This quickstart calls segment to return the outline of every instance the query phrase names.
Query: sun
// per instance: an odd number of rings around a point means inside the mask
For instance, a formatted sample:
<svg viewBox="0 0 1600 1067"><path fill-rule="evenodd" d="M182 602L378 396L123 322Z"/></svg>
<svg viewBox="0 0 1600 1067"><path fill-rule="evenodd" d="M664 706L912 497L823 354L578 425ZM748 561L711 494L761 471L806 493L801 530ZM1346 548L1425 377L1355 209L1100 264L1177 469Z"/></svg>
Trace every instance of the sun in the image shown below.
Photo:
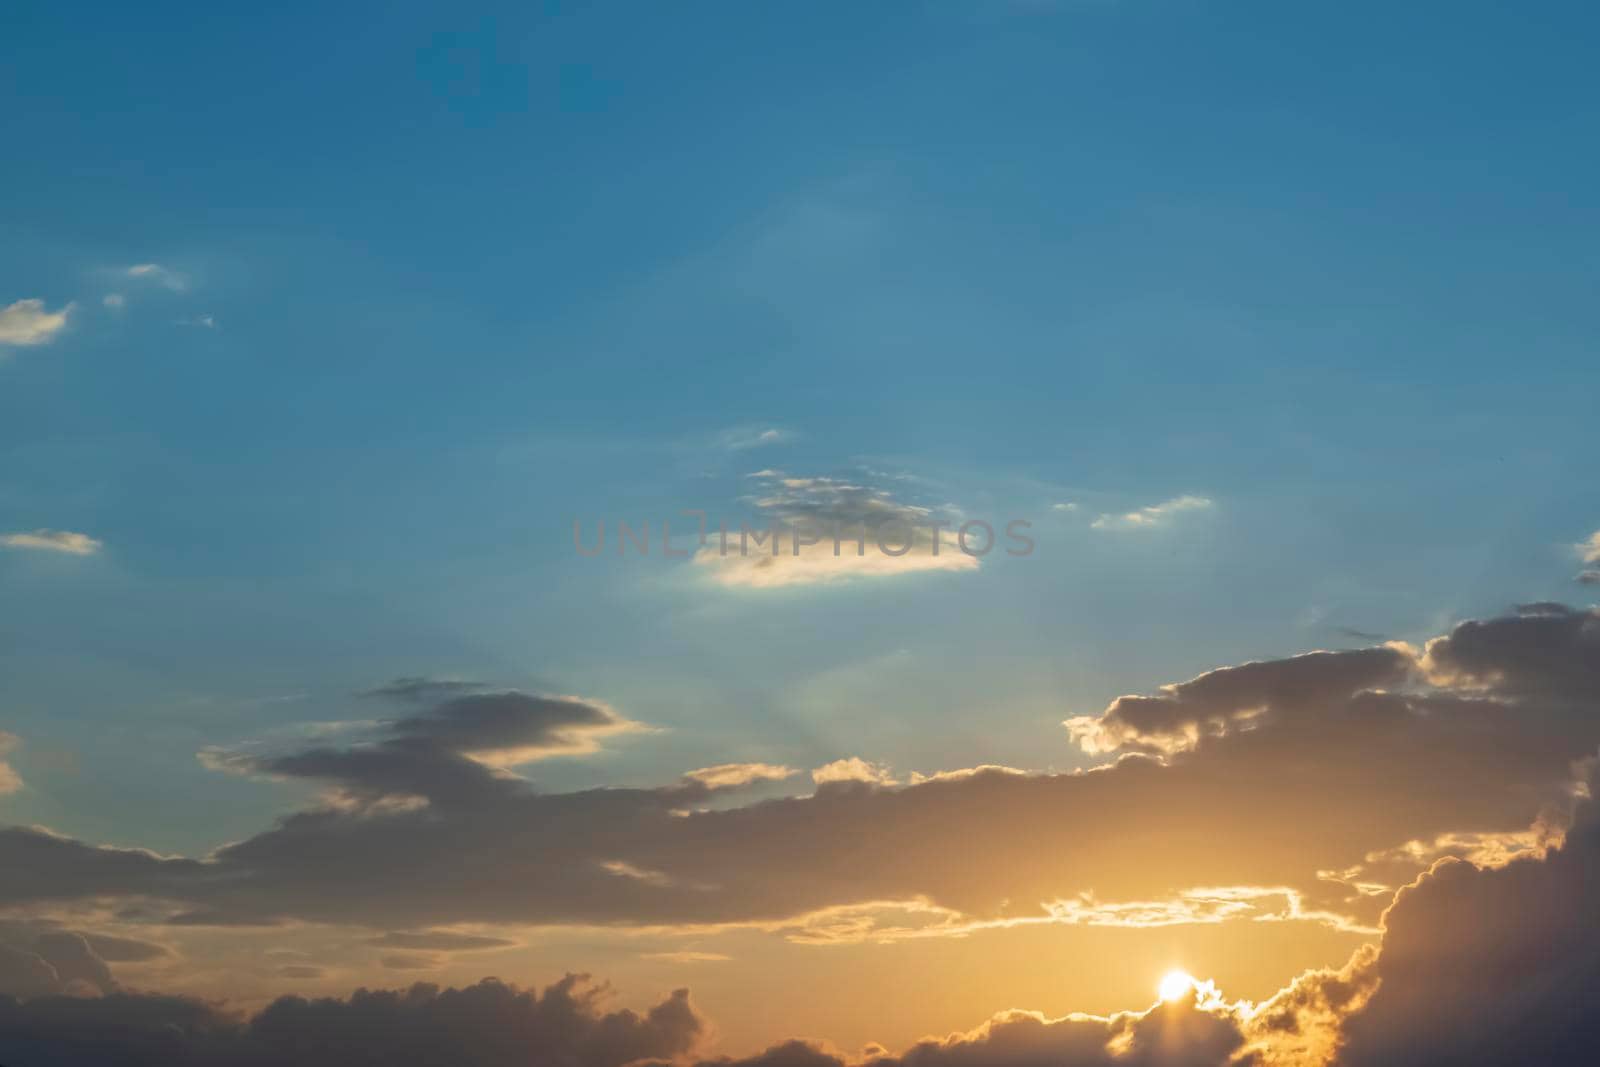
<svg viewBox="0 0 1600 1067"><path fill-rule="evenodd" d="M1196 980L1186 972L1180 969L1173 969L1163 976L1158 987L1158 993L1161 1000L1167 1002L1173 1002L1183 999L1189 995L1196 985Z"/></svg>

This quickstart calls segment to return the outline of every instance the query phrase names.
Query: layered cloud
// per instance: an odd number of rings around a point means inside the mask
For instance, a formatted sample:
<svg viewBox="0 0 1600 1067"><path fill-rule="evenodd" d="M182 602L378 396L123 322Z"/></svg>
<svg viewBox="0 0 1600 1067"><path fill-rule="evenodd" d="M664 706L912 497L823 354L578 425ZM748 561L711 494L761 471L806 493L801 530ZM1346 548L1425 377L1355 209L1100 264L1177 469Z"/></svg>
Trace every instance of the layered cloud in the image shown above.
<svg viewBox="0 0 1600 1067"><path fill-rule="evenodd" d="M433 968L443 954L507 947L488 935L437 928L449 922L587 923L701 931L718 924L757 924L809 942L959 935L1020 923L1146 926L1269 918L1370 926L1382 939L1337 971L1308 973L1262 1005L1228 1002L1210 989L1148 1010L1104 1017L1007 1012L969 1033L851 1057L805 1042L781 1042L745 1064L883 1065L1320 1064L1575 1062L1597 1037L1590 1007L1600 992L1600 825L1591 806L1593 753L1600 742L1600 614L1538 604L1501 618L1463 623L1419 652L1401 645L1229 666L1071 720L1071 735L1107 764L1081 773L1045 775L987 768L900 784L859 759L818 769L815 792L732 807L702 807L709 797L788 775L778 764L707 766L666 787L542 794L493 765L507 753L569 751L627 720L593 701L485 692L459 694L387 724L361 745L242 757L252 772L317 778L361 799L307 810L201 860L97 847L30 828L0 830L0 899L15 908L91 900L187 925L297 920L367 926L391 969ZM59 1062L153 1062L181 1047L195 1064L271 1062L272 1041L302 1034L299 1059L338 1047L346 1062L392 1057L391 1033L479 1050L454 1012L494 1004L508 1016L473 1015L475 1030L510 1029L530 1048L576 1064L683 1058L706 1028L679 993L645 1016L601 1012L576 983L537 996L498 986L366 995L309 1005L291 998L248 1022L192 1001L129 994L109 978L106 953L137 956L140 943L40 927L1 940L0 972L22 1004L0 1003L0 1058L49 1049ZM560 1031L518 1030L518 1012L564 1017ZM951 864L949 856L982 852L983 862Z"/></svg>
<svg viewBox="0 0 1600 1067"><path fill-rule="evenodd" d="M1593 1005L1600 994L1600 831L1589 780L1563 843L1545 854L1482 867L1454 859L1442 860L1399 895L1384 917L1381 944L1361 948L1338 970L1307 972L1265 1002L1229 1001L1209 981L1181 985L1151 1008L1104 1016L1007 1010L971 1030L923 1040L896 1054L876 1045L850 1056L817 1041L782 1039L754 1056L698 1061L698 1067L1382 1067L1496 1067L1509 1063L1576 1064L1589 1062L1600 1032ZM644 1013L603 1010L603 988L573 975L537 994L489 980L460 990L419 984L406 991L357 992L345 999L282 998L249 1020L193 999L122 992L97 970L84 940L65 934L49 946L55 957L0 948L0 1057L62 1065L190 1063L196 1067L321 1063L468 1062L488 1065L557 1062L583 1067L684 1063L712 1030L680 989ZM77 996L63 996L63 969L73 975ZM407 970L416 957L403 957L392 965ZM900 992L915 994L914 979Z"/></svg>
<svg viewBox="0 0 1600 1067"><path fill-rule="evenodd" d="M24 827L0 831L0 864L22 874L0 882L0 902L23 906L93 896L154 898L183 923L322 921L400 930L478 922L696 927L728 923L804 929L813 916L851 909L856 936L871 936L878 921L903 929L908 907L936 934L1027 922L1103 923L1119 915L1194 914L1198 901L1227 901L1229 914L1372 928L1389 895L1465 834L1514 852L1532 824L1565 804L1576 760L1600 744L1600 721L1588 713L1600 689L1597 615L1543 606L1514 616L1464 624L1419 655L1401 647L1319 654L1221 669L1146 697L1119 698L1100 717L1071 720L1072 734L1108 764L1088 771L1052 775L983 768L892 785L879 768L839 764L820 773L815 792L733 807L703 802L787 770L759 765L712 766L666 786L540 793L505 769L514 762L581 750L632 724L608 707L579 699L475 692L381 726L369 741L271 754L236 750L208 756L220 768L324 782L327 801L200 860L97 847ZM984 864L950 864L946 858L982 844ZM1220 828L1240 835L1237 847L1214 847Z"/></svg>

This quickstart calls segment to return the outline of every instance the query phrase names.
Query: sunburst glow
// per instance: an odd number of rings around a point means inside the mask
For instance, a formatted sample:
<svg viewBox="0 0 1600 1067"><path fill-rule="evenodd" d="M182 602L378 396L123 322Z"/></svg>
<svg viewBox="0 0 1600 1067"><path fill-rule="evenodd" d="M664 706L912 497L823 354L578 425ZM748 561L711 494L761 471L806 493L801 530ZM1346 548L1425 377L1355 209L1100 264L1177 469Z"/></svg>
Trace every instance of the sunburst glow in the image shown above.
<svg viewBox="0 0 1600 1067"><path fill-rule="evenodd" d="M1158 987L1158 993L1161 1000L1167 1002L1172 1002L1180 1000L1188 996L1196 984L1195 979L1186 972L1180 969L1175 969L1166 973L1162 978Z"/></svg>

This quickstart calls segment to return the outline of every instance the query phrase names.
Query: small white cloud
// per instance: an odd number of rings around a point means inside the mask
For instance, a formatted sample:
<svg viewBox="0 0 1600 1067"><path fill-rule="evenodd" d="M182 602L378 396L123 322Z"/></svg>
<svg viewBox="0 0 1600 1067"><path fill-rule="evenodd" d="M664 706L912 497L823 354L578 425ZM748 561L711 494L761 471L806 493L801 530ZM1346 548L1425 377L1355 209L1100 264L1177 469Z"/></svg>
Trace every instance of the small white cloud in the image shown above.
<svg viewBox="0 0 1600 1067"><path fill-rule="evenodd" d="M19 300L0 310L0 345L31 346L49 343L65 327L73 307L70 303L53 312L47 310L42 299L32 298Z"/></svg>
<svg viewBox="0 0 1600 1067"><path fill-rule="evenodd" d="M866 761L857 756L833 761L811 771L813 781L819 785L835 782L853 781L885 786L897 784L897 780L887 765Z"/></svg>
<svg viewBox="0 0 1600 1067"><path fill-rule="evenodd" d="M144 263L128 267L125 272L127 277L153 282L175 292L182 292L188 289L189 283L187 276L156 263Z"/></svg>
<svg viewBox="0 0 1600 1067"><path fill-rule="evenodd" d="M41 528L37 530L0 535L0 547L22 550L35 550L82 556L94 555L103 547L102 542L82 533Z"/></svg>
<svg viewBox="0 0 1600 1067"><path fill-rule="evenodd" d="M104 307L114 310L119 310L125 307L126 303L126 299L124 295L120 293L113 292L105 295L102 299L102 303Z"/></svg>
<svg viewBox="0 0 1600 1067"><path fill-rule="evenodd" d="M176 324L182 326L190 326L208 329L216 329L216 321L212 315L207 314L198 316L176 320Z"/></svg>
<svg viewBox="0 0 1600 1067"><path fill-rule="evenodd" d="M16 793L23 788L22 779L3 758L20 747L21 741L17 736L5 731L0 731L0 796Z"/></svg>
<svg viewBox="0 0 1600 1067"><path fill-rule="evenodd" d="M1190 494L1186 494L1163 502L1118 515L1102 514L1091 523L1093 529L1136 529L1157 527L1163 525L1175 514L1182 512L1211 509L1215 504L1208 498Z"/></svg>
<svg viewBox="0 0 1600 1067"><path fill-rule="evenodd" d="M1077 511L1079 506L1076 502L1059 502L1051 505L1051 510L1059 512L1072 512Z"/></svg>

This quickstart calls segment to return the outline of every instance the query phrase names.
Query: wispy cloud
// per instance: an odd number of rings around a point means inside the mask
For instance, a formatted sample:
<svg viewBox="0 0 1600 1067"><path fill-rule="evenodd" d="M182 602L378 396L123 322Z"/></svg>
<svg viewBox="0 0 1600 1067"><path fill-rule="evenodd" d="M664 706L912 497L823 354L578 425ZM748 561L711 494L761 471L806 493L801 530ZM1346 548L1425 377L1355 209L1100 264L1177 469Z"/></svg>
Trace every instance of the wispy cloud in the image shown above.
<svg viewBox="0 0 1600 1067"><path fill-rule="evenodd" d="M41 528L30 531L0 535L0 547L13 549L46 551L81 556L95 555L103 546L102 542L83 533Z"/></svg>
<svg viewBox="0 0 1600 1067"><path fill-rule="evenodd" d="M175 292L183 292L189 288L189 280L187 276L160 264L151 262L133 265L124 270L126 277L154 283Z"/></svg>
<svg viewBox="0 0 1600 1067"><path fill-rule="evenodd" d="M1106 530L1153 528L1167 524L1174 515L1184 512L1211 509L1215 505L1211 499L1193 494L1185 494L1163 502L1120 514L1102 514L1091 523L1092 528Z"/></svg>
<svg viewBox="0 0 1600 1067"><path fill-rule="evenodd" d="M739 451L791 442L797 435L793 432L779 426L736 426L718 434L717 443L721 448L731 451Z"/></svg>
<svg viewBox="0 0 1600 1067"><path fill-rule="evenodd" d="M0 310L0 346L32 346L50 343L65 327L74 305L69 303L54 312L47 310L43 299L30 298L16 301Z"/></svg>

